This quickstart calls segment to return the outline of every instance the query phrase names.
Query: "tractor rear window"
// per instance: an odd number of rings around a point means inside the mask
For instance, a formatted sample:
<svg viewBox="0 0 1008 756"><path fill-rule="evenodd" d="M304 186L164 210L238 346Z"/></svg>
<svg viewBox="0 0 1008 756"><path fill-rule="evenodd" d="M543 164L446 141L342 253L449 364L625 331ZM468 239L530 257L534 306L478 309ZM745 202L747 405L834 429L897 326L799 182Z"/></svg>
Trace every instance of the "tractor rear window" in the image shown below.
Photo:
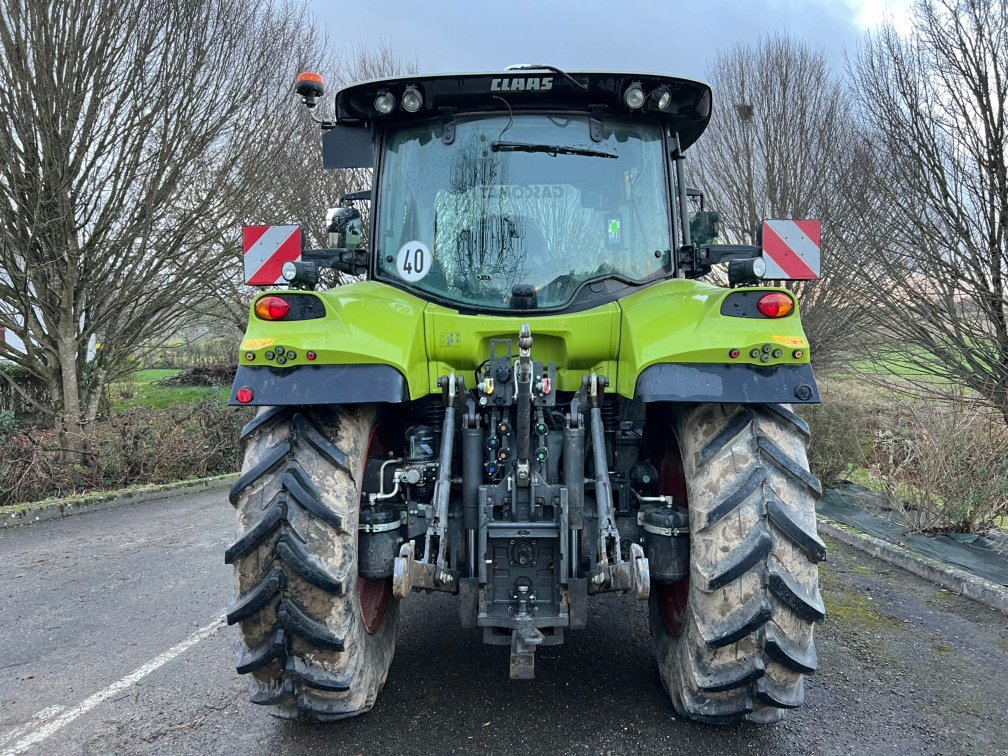
<svg viewBox="0 0 1008 756"><path fill-rule="evenodd" d="M511 309L516 292L539 308L563 307L587 281L611 278L637 283L663 276L671 271L668 185L660 128L652 123L606 118L601 142L590 140L588 117L515 114L458 121L453 144L442 142L440 121L404 128L388 136L380 190L377 246L379 275L464 306L491 309Z"/></svg>

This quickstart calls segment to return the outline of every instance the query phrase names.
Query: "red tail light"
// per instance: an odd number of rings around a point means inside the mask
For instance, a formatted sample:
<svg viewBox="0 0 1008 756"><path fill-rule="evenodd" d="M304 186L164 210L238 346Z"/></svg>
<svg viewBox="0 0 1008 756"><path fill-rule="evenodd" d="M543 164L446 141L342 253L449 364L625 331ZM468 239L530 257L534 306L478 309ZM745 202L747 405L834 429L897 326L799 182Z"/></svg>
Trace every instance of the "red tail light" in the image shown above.
<svg viewBox="0 0 1008 756"><path fill-rule="evenodd" d="M760 298L757 303L758 310L765 316L769 318L780 318L785 317L791 314L794 308L794 301L789 295L778 292L772 292Z"/></svg>
<svg viewBox="0 0 1008 756"><path fill-rule="evenodd" d="M290 313L291 307L290 303L282 297L276 296L265 296L258 300L255 305L255 311L258 317L267 320L279 320L283 319Z"/></svg>

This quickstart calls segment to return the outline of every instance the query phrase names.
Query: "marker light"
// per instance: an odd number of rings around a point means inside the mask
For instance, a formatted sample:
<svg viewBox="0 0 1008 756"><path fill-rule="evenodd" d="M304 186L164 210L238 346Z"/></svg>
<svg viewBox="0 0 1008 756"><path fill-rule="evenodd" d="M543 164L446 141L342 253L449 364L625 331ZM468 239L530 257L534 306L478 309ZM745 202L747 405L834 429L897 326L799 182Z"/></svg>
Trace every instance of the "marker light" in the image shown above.
<svg viewBox="0 0 1008 756"><path fill-rule="evenodd" d="M794 300L788 295L778 292L773 292L763 296L758 300L757 305L760 312L765 316L769 318L781 318L790 315L794 308Z"/></svg>
<svg viewBox="0 0 1008 756"><path fill-rule="evenodd" d="M801 359L804 355L804 351L800 349L797 349L793 351L792 355L794 359Z"/></svg>
<svg viewBox="0 0 1008 756"><path fill-rule="evenodd" d="M643 106L645 99L645 94L639 82L635 82L628 87L624 94L624 103L631 109L638 109Z"/></svg>
<svg viewBox="0 0 1008 756"><path fill-rule="evenodd" d="M247 404L253 400L254 396L252 390L247 387L242 387L237 391L236 396L237 401L243 404Z"/></svg>
<svg viewBox="0 0 1008 756"><path fill-rule="evenodd" d="M313 72L303 72L298 74L295 80L295 92L303 98L305 104L310 108L315 108L318 98L324 94L324 80L322 76Z"/></svg>
<svg viewBox="0 0 1008 756"><path fill-rule="evenodd" d="M379 114L386 115L390 114L396 108L396 97L386 90L379 92L374 101L374 108Z"/></svg>
<svg viewBox="0 0 1008 756"><path fill-rule="evenodd" d="M250 351L245 353L245 359L248 361L254 361L255 359L255 353Z"/></svg>
<svg viewBox="0 0 1008 756"><path fill-rule="evenodd" d="M306 355L306 356L309 361L313 361L315 360L317 356L316 352L312 351L308 351Z"/></svg>
<svg viewBox="0 0 1008 756"><path fill-rule="evenodd" d="M736 359L740 357L740 351L737 349L732 349L729 353L729 357L732 359Z"/></svg>
<svg viewBox="0 0 1008 756"><path fill-rule="evenodd" d="M259 299L255 305L255 311L258 317L265 320L282 320L289 314L291 307L289 303L284 299L278 296L266 296Z"/></svg>
<svg viewBox="0 0 1008 756"><path fill-rule="evenodd" d="M418 112L423 103L423 98L421 92L414 86L408 86L404 93L401 101L403 109L411 113Z"/></svg>

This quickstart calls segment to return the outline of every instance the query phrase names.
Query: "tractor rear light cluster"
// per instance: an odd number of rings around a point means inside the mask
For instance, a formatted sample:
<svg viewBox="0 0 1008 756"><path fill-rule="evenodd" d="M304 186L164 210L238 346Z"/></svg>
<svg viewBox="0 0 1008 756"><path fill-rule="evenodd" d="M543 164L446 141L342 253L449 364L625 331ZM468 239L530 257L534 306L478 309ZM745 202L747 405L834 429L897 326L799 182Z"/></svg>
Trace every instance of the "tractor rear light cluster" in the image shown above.
<svg viewBox="0 0 1008 756"><path fill-rule="evenodd" d="M794 309L794 301L789 295L779 292L771 292L761 297L757 303L757 307L761 314L769 318L781 318L790 315Z"/></svg>
<svg viewBox="0 0 1008 756"><path fill-rule="evenodd" d="M254 305L255 315L260 319L272 321L299 321L326 318L326 308L321 298L310 292L291 292L280 294L267 294L258 299Z"/></svg>
<svg viewBox="0 0 1008 756"><path fill-rule="evenodd" d="M273 295L261 297L255 304L255 311L257 316L262 319L272 321L281 320L287 317L291 309L291 305L285 298Z"/></svg>
<svg viewBox="0 0 1008 756"><path fill-rule="evenodd" d="M781 318L791 315L796 307L794 298L788 291L782 291L768 290L764 288L749 288L730 291L721 302L720 312L722 316L757 319L770 318ZM749 264L753 260L732 261Z"/></svg>

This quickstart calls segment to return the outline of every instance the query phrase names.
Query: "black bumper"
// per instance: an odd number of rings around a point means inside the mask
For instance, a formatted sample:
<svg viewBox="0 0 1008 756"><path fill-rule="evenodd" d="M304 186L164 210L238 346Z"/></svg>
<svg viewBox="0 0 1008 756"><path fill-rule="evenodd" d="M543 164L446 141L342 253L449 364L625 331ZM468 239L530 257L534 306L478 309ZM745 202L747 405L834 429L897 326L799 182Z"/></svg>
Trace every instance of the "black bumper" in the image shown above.
<svg viewBox="0 0 1008 756"><path fill-rule="evenodd" d="M706 364L656 364L647 368L639 375L634 397L645 402L734 403L748 404L783 403L816 404L821 400L811 365L781 365L769 367L744 365Z"/></svg>
<svg viewBox="0 0 1008 756"><path fill-rule="evenodd" d="M239 366L232 390L230 404L240 406L315 405L373 403L399 403L409 401L408 387L405 378L399 370L389 365L304 365L287 368ZM251 389L253 397L250 402L242 403L237 400L237 392L243 388Z"/></svg>

